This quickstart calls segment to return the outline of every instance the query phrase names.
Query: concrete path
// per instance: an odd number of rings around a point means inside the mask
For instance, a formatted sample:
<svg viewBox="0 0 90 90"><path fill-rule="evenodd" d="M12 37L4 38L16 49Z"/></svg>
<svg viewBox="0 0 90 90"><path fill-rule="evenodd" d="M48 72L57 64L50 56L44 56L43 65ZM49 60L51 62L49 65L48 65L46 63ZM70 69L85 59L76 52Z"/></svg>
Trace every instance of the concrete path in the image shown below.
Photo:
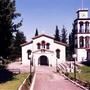
<svg viewBox="0 0 90 90"><path fill-rule="evenodd" d="M62 76L55 72L55 68L42 66L43 67L37 67L36 72L36 77L35 81L34 88L33 90L82 90L82 89L78 87L69 81L67 80Z"/></svg>

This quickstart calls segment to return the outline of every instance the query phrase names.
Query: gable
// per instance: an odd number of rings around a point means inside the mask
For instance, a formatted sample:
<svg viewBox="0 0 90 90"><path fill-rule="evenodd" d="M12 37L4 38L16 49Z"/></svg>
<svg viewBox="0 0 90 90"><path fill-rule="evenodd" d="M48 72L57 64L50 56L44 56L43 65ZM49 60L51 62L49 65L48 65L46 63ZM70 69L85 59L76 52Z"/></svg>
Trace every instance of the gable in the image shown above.
<svg viewBox="0 0 90 90"><path fill-rule="evenodd" d="M65 46L69 46L67 44L57 41L54 40L54 37L49 36L44 34L38 36L36 36L32 38L33 40L38 41L40 41L38 42L45 40L43 41L48 41L50 43L54 43Z"/></svg>
<svg viewBox="0 0 90 90"><path fill-rule="evenodd" d="M42 37L42 36L45 37L52 39L53 39L55 38L50 36L43 34L36 36L31 39L36 39Z"/></svg>
<svg viewBox="0 0 90 90"><path fill-rule="evenodd" d="M34 44L34 45L38 43L42 43L42 41L45 41L45 43L55 44L53 43L58 44L64 46L69 46L67 44L57 41L54 40L54 37L49 36L44 34L40 35L39 35L32 38L32 41L31 41L27 43L25 43L21 45L22 47L30 44Z"/></svg>
<svg viewBox="0 0 90 90"><path fill-rule="evenodd" d="M53 43L53 39L49 38L45 36L40 36L40 37L33 39L33 43L36 44L34 43L38 44L36 43L42 43L44 40L45 44L47 43L51 43L52 44Z"/></svg>

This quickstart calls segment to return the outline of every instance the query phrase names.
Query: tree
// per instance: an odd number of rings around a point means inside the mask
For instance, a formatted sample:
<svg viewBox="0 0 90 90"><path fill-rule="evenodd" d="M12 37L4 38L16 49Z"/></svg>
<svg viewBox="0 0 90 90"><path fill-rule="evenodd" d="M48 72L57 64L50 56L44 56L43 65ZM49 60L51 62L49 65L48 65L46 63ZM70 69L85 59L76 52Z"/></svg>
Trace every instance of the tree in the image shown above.
<svg viewBox="0 0 90 90"><path fill-rule="evenodd" d="M75 52L75 36L76 30L75 32L74 25L72 31L69 35L69 53L71 56L72 58L72 56Z"/></svg>
<svg viewBox="0 0 90 90"><path fill-rule="evenodd" d="M56 41L60 41L60 38L58 26L56 26L55 35L55 39Z"/></svg>
<svg viewBox="0 0 90 90"><path fill-rule="evenodd" d="M25 37L23 32L18 31L16 34L16 36L13 43L15 43L13 45L13 49L10 56L11 59L14 59L21 56L21 44L26 43L26 37Z"/></svg>
<svg viewBox="0 0 90 90"><path fill-rule="evenodd" d="M25 37L23 32L18 31L16 34L15 42L14 46L16 50L14 51L18 52L16 54L17 56L21 56L21 44L26 43L26 37Z"/></svg>
<svg viewBox="0 0 90 90"><path fill-rule="evenodd" d="M10 53L12 43L13 37L13 32L17 31L18 29L22 24L22 19L19 23L15 24L14 21L16 18L21 16L21 14L20 13L16 13L15 0L0 0L0 43L1 41L0 46L0 56L4 57L2 58L7 58Z"/></svg>
<svg viewBox="0 0 90 90"><path fill-rule="evenodd" d="M62 38L62 40L60 40L64 43L67 43L67 31L63 25L62 32L61 30L62 34L61 32Z"/></svg>
<svg viewBox="0 0 90 90"><path fill-rule="evenodd" d="M38 29L36 28L35 36L38 36Z"/></svg>

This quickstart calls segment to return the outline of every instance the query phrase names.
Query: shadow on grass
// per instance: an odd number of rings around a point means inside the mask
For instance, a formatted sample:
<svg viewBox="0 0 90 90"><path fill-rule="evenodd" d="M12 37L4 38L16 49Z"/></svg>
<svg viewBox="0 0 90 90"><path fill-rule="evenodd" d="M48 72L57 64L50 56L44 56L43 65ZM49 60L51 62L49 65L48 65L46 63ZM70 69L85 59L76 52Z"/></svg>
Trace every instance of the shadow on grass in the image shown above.
<svg viewBox="0 0 90 90"><path fill-rule="evenodd" d="M87 66L90 66L90 61L84 61L86 62L83 62L81 63Z"/></svg>
<svg viewBox="0 0 90 90"><path fill-rule="evenodd" d="M9 71L3 67L0 66L0 83L6 83L4 82L9 81L13 79L13 73Z"/></svg>

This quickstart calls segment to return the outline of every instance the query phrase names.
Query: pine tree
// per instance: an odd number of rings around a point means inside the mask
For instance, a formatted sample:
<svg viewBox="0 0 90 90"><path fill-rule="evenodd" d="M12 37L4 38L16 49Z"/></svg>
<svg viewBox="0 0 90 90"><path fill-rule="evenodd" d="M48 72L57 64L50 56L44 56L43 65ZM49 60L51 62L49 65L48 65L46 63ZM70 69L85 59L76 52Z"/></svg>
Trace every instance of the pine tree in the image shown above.
<svg viewBox="0 0 90 90"><path fill-rule="evenodd" d="M55 35L55 39L56 41L60 41L60 38L58 26L56 26Z"/></svg>
<svg viewBox="0 0 90 90"><path fill-rule="evenodd" d="M21 44L26 43L26 37L25 37L23 32L18 31L16 34L15 43L14 45L16 50L14 51L18 52L16 54L17 56L21 56Z"/></svg>
<svg viewBox="0 0 90 90"><path fill-rule="evenodd" d="M26 43L26 37L25 37L23 32L18 31L16 34L16 36L13 43L13 47L11 53L11 55L9 56L10 60L11 58L12 60L21 56L21 44Z"/></svg>
<svg viewBox="0 0 90 90"><path fill-rule="evenodd" d="M71 55L75 53L75 33L76 33L73 27L71 34L70 32L69 37L69 45L70 55L73 56Z"/></svg>
<svg viewBox="0 0 90 90"><path fill-rule="evenodd" d="M38 36L38 29L36 28L35 36Z"/></svg>
<svg viewBox="0 0 90 90"><path fill-rule="evenodd" d="M0 43L1 41L0 46L0 56L4 57L2 58L7 58L10 53L10 50L13 38L13 32L18 30L18 28L22 25L22 21L19 23L15 24L14 21L18 16L21 16L21 14L17 13L16 12L15 0L0 0Z"/></svg>
<svg viewBox="0 0 90 90"><path fill-rule="evenodd" d="M61 32L62 36L62 40L60 40L64 43L67 43L67 31L63 25L62 32L61 30L62 34Z"/></svg>

